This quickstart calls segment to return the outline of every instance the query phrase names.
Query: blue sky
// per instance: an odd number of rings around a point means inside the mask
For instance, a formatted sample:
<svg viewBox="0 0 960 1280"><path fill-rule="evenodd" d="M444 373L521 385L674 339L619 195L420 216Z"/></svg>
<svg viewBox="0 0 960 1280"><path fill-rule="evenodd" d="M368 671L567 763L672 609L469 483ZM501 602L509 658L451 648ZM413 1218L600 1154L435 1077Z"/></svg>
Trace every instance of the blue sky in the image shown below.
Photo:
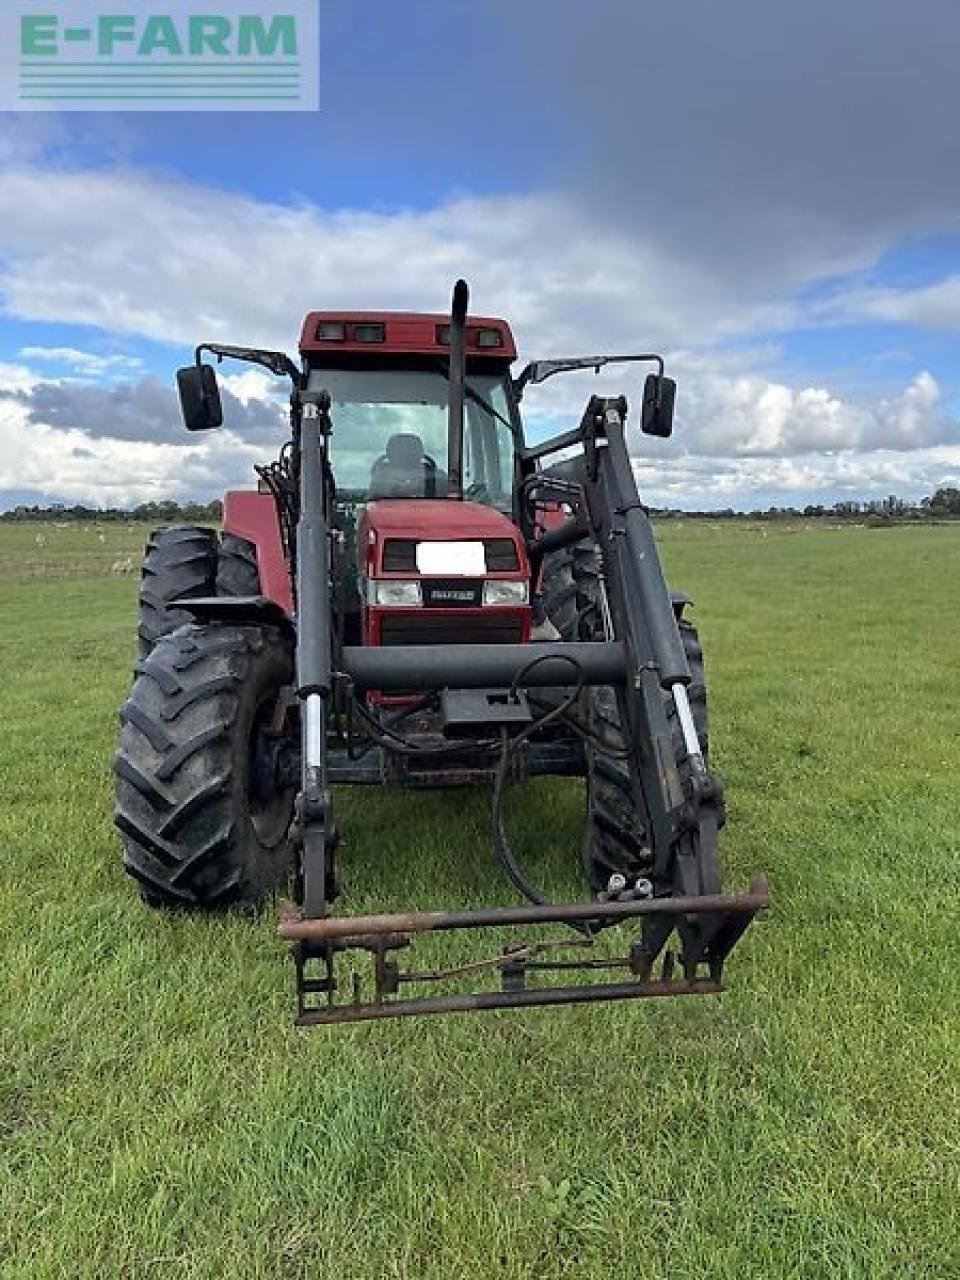
<svg viewBox="0 0 960 1280"><path fill-rule="evenodd" d="M253 375L228 383L240 417L216 441L186 442L178 432L169 379L198 338L294 346L303 310L330 305L439 309L458 273L470 278L476 309L509 316L527 356L655 346L667 352L680 384L676 439L638 444L638 474L652 503L748 506L922 493L960 481L960 177L956 65L960 20L955 4L931 0L911 24L890 0L774 6L743 0L657 4L624 0L467 4L459 0L355 3L328 0L321 9L321 111L302 114L3 115L0 130L0 505L34 494L105 503L215 493L271 451L262 429L245 438L240 428L270 409L270 385ZM621 378L550 383L530 406L536 425L577 415L584 395L599 386L632 392Z"/></svg>

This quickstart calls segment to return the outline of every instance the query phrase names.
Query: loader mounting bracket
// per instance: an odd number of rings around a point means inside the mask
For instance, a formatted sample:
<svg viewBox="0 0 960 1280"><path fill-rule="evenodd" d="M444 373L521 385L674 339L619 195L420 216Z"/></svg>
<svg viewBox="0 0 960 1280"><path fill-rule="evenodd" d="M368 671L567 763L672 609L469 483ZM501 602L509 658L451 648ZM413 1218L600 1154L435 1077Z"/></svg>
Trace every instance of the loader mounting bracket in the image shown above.
<svg viewBox="0 0 960 1280"><path fill-rule="evenodd" d="M309 918L289 903L282 908L279 936L294 944L297 978L298 1026L353 1022L429 1014L683 995L707 995L721 992L723 963L756 914L767 907L770 893L761 875L746 894L656 898L623 896L615 901L490 908L468 911L418 912L358 917ZM535 928L560 923L580 929L579 936L500 939L499 950L482 958L443 969L417 970L401 967L393 953L410 948L420 933L456 930ZM624 955L592 955L602 931L615 924L640 923L640 932ZM341 979L338 962L350 951L367 951L372 959L372 995L365 996L365 982L358 970L351 969L349 983ZM405 986L447 986L445 994L404 997ZM487 974L500 980L479 990L471 989L474 976ZM590 981L595 974L621 971L622 981ZM578 976L575 986L549 982L564 975ZM336 999L345 985L350 989L347 999ZM560 959L541 958L559 952Z"/></svg>

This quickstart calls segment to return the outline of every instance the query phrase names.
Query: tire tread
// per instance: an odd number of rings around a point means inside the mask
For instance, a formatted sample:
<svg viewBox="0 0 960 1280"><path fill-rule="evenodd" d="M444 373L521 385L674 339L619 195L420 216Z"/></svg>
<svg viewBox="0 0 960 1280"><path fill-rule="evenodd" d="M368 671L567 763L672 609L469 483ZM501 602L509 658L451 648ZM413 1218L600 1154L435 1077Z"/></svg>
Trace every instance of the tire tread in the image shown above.
<svg viewBox="0 0 960 1280"><path fill-rule="evenodd" d="M192 623L162 637L140 664L132 690L120 713L121 728L114 768L116 779L115 823L122 838L125 870L139 881L144 898L155 907L218 906L231 902L255 906L285 879L291 855L288 836L271 850L260 844L240 795L246 785L247 727L256 688L283 684L293 671L289 642L274 629L249 626L197 626Z"/></svg>

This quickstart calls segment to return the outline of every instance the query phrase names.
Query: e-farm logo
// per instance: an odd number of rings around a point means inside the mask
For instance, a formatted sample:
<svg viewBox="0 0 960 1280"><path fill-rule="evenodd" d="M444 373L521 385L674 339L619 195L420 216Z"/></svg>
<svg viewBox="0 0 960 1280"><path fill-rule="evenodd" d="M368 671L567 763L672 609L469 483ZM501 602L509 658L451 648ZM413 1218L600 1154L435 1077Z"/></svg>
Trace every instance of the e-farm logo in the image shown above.
<svg viewBox="0 0 960 1280"><path fill-rule="evenodd" d="M257 5L256 0L159 0L156 6L113 0L5 0L0 30L0 108L11 110L103 111L108 110L282 110L315 110L317 106L317 0L277 0Z"/></svg>

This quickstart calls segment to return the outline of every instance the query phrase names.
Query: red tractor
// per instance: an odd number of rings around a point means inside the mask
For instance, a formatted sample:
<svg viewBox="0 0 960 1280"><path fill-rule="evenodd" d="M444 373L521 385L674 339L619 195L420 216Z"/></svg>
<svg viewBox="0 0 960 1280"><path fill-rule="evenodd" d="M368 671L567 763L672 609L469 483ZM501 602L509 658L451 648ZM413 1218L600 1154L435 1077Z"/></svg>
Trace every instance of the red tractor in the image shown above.
<svg viewBox="0 0 960 1280"><path fill-rule="evenodd" d="M279 933L295 945L299 1022L320 1023L442 1011L719 991L724 960L768 895L761 878L746 895L721 895L717 845L723 814L722 788L707 766L706 691L698 635L665 585L650 523L639 497L625 441L626 401L591 397L579 427L538 445L524 443L519 407L525 387L565 371L624 361L649 361L640 418L642 432L670 435L675 388L657 355L605 356L534 362L514 378L515 342L504 320L467 316L467 286L460 281L448 315L321 312L306 316L297 364L278 352L205 344L177 378L186 427L193 432L222 425L217 377L202 353L254 362L291 381L290 438L271 465L258 467L259 489L226 494L222 533L199 527L160 528L147 545L142 577L139 665L120 719L116 816L127 868L150 906L180 909L256 906L292 881L295 904L284 907ZM350 917L330 914L338 893L333 788L341 784L465 785L491 785L493 842L507 876L526 903L486 909ZM581 902L553 904L532 884L510 847L502 818L506 786L539 774L586 778L584 864L591 895ZM511 940L492 957L448 971L417 973L401 968L396 955L425 930L531 928L558 923L574 930L574 958L542 959L558 939ZM356 977L345 999L339 959L352 950L371 953L372 997ZM604 931L618 923L632 929L629 951L613 959L588 954ZM495 978L482 990L462 989L474 970ZM622 981L596 980L601 970L618 967ZM403 988L421 983L432 992L408 997Z"/></svg>

